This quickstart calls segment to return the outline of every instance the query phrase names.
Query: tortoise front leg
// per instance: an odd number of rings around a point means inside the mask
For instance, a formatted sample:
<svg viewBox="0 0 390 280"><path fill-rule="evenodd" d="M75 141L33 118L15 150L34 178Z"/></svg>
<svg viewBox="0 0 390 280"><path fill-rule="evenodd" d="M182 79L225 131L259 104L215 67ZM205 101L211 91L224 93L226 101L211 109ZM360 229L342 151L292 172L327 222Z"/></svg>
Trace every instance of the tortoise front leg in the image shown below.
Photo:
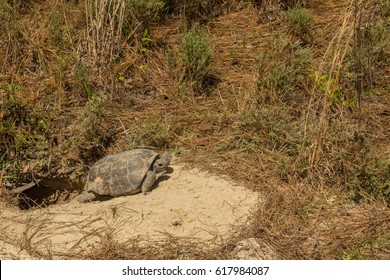
<svg viewBox="0 0 390 280"><path fill-rule="evenodd" d="M151 170L149 170L146 174L143 182L141 188L143 194L146 195L150 190L156 181L156 175L155 171Z"/></svg>

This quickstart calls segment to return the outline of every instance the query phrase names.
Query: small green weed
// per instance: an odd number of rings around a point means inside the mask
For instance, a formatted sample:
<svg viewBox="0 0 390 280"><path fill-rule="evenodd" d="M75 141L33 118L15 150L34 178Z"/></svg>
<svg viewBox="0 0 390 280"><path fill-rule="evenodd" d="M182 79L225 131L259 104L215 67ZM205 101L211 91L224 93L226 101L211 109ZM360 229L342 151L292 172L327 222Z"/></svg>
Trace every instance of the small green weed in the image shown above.
<svg viewBox="0 0 390 280"><path fill-rule="evenodd" d="M204 86L204 82L206 78L210 73L209 65L210 65L213 55L213 48L210 40L209 39L205 28L198 24L195 24L188 32L184 34L181 41L180 50L180 55L182 62L184 68L183 79L189 80L193 85L193 89L197 91L201 90Z"/></svg>
<svg viewBox="0 0 390 280"><path fill-rule="evenodd" d="M152 36L148 28L146 28L143 33L141 40L141 50L140 48L141 53L145 53L149 50L150 50L152 46L155 42L152 38Z"/></svg>

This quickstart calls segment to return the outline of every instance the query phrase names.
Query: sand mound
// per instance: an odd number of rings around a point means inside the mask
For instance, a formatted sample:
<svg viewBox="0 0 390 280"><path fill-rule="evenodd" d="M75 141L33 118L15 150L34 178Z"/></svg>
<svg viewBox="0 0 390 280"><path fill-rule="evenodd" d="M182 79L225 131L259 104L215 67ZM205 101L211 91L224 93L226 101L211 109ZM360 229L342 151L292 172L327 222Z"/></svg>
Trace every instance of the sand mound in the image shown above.
<svg viewBox="0 0 390 280"><path fill-rule="evenodd" d="M256 193L230 182L222 178L192 169L188 170L179 165L172 165L173 172L162 177L156 188L147 197L141 194L124 197L120 197L106 201L81 204L74 199L68 203L53 205L47 208L24 211L1 207L0 228L0 259L20 259L36 258L40 255L47 256L49 251L52 258L60 258L64 254L75 253L92 249L99 245L103 239L108 237L118 241L126 241L135 237L140 237L144 240L157 240L167 238L189 238L217 242L228 237L247 222L252 208L258 200Z"/></svg>

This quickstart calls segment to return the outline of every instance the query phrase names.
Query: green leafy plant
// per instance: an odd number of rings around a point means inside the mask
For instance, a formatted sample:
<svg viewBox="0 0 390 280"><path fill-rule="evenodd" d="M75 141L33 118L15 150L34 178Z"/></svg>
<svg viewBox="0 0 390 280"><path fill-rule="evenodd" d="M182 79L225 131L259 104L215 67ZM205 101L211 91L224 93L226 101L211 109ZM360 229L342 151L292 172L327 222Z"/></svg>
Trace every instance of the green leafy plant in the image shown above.
<svg viewBox="0 0 390 280"><path fill-rule="evenodd" d="M152 38L152 37L148 28L146 28L143 33L141 40L141 50L140 48L141 53L146 53L151 47L155 42Z"/></svg>

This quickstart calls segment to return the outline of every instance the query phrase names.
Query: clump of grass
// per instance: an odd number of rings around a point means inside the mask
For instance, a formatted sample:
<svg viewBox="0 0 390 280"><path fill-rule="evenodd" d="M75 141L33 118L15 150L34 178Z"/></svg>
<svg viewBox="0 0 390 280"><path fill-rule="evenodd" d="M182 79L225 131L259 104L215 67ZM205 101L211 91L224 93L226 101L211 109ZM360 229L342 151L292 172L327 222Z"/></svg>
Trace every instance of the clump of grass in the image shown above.
<svg viewBox="0 0 390 280"><path fill-rule="evenodd" d="M101 126L100 126L103 116L105 106L106 98L103 94L94 94L91 92L90 98L84 107L80 112L75 122L70 128L71 136L62 148L63 152L69 152L73 148L77 148L81 159L87 162L96 160L101 157L103 145L105 135L100 130Z"/></svg>
<svg viewBox="0 0 390 280"><path fill-rule="evenodd" d="M143 30L147 29L150 23L160 20L163 14L163 10L165 6L164 1L158 0L125 0L124 20L123 27L123 33L126 37L130 37L133 33L135 29L139 30Z"/></svg>
<svg viewBox="0 0 390 280"><path fill-rule="evenodd" d="M84 60L80 59L75 63L74 68L74 72L72 76L72 78L75 82L75 90L79 92L80 93L85 93L85 96L90 97L91 97L91 85L90 87L91 71L89 66Z"/></svg>
<svg viewBox="0 0 390 280"><path fill-rule="evenodd" d="M162 123L160 118L157 122L157 120L153 120L145 124L143 128L144 133L143 134L142 139L147 146L150 146L158 148L165 148L169 146L171 138L170 133L169 125L163 122Z"/></svg>
<svg viewBox="0 0 390 280"><path fill-rule="evenodd" d="M296 97L303 96L307 93L303 89L305 85L311 80L310 76L313 70L313 60L310 48L301 48L297 42L293 43L283 34L272 38L267 49L262 56L257 61L257 66L258 76L256 84L260 102L274 102L279 100L292 101Z"/></svg>
<svg viewBox="0 0 390 280"><path fill-rule="evenodd" d="M299 7L294 7L288 9L285 13L287 24L288 32L296 36L301 39L304 44L312 43L313 38L310 27L313 20L312 13L307 9Z"/></svg>
<svg viewBox="0 0 390 280"><path fill-rule="evenodd" d="M207 77L210 73L210 68L209 68L213 55L213 47L211 42L208 37L205 27L204 27L196 23L190 30L183 35L180 46L180 55L184 69L184 72L181 80L184 79L192 83L192 87L195 91L199 91L204 87L204 83Z"/></svg>
<svg viewBox="0 0 390 280"><path fill-rule="evenodd" d="M171 13L178 13L186 19L188 25L190 26L195 23L200 21L203 22L207 22L214 14L218 13L218 11L222 6L224 0L165 0L165 6L166 10Z"/></svg>
<svg viewBox="0 0 390 280"><path fill-rule="evenodd" d="M166 116L162 118L156 115L152 115L149 119L140 124L138 129L137 129L126 137L127 142L126 149L132 149L138 147L151 147L155 148L164 149L168 148L173 140L172 128L170 119Z"/></svg>
<svg viewBox="0 0 390 280"><path fill-rule="evenodd" d="M59 9L58 11L58 6L55 6L51 12L49 18L48 23L49 39L50 43L59 47L64 47L68 40L66 30L67 27L64 15Z"/></svg>
<svg viewBox="0 0 390 280"><path fill-rule="evenodd" d="M356 198L361 199L362 197L360 194L362 191L368 194L375 199L385 199L390 206L390 160L386 159L373 158L367 162L358 165L355 169L353 176L352 183L352 187L356 194Z"/></svg>
<svg viewBox="0 0 390 280"><path fill-rule="evenodd" d="M0 91L2 98L0 101L0 141L0 155L0 169L6 173L5 179L14 185L18 183L20 175L26 163L26 159L33 160L41 160L46 158L49 149L48 138L49 121L47 116L35 111L33 107L28 104L27 100L19 96L20 86L15 84L0 84ZM38 170L42 166L36 166Z"/></svg>
<svg viewBox="0 0 390 280"><path fill-rule="evenodd" d="M366 240L357 244L355 244L349 248L343 250L341 255L341 259L346 260L360 260L371 259L374 252L378 255L382 255L386 256L390 247L390 237L389 233L385 233L385 234L373 237L371 240Z"/></svg>
<svg viewBox="0 0 390 280"><path fill-rule="evenodd" d="M296 155L298 145L301 141L299 134L298 123L295 123L293 118L288 111L277 107L265 107L263 108L257 108L247 111L241 113L239 119L234 125L234 130L227 142L223 147L219 147L219 149L228 150L235 150L244 151L250 153L263 153L270 150L277 151L282 151L291 156Z"/></svg>
<svg viewBox="0 0 390 280"><path fill-rule="evenodd" d="M0 35L5 38L4 36L7 29L7 26L11 18L10 14L12 10L12 6L7 3L9 2L5 1L1 1L0 4Z"/></svg>
<svg viewBox="0 0 390 280"><path fill-rule="evenodd" d="M389 1L385 1L381 6L381 14L382 18L388 18L390 15L390 3Z"/></svg>
<svg viewBox="0 0 390 280"><path fill-rule="evenodd" d="M390 50L390 44L388 38L390 34L388 26L385 19L379 18L369 24L356 30L355 42L350 51L347 53L345 67L345 79L352 79L358 82L362 88L358 89L369 94L373 91L378 82L382 80L379 73L388 65L389 61L388 54ZM354 84L351 81L350 84Z"/></svg>
<svg viewBox="0 0 390 280"><path fill-rule="evenodd" d="M278 1L283 8L288 9L288 8L301 7L304 1L300 0L280 0Z"/></svg>

